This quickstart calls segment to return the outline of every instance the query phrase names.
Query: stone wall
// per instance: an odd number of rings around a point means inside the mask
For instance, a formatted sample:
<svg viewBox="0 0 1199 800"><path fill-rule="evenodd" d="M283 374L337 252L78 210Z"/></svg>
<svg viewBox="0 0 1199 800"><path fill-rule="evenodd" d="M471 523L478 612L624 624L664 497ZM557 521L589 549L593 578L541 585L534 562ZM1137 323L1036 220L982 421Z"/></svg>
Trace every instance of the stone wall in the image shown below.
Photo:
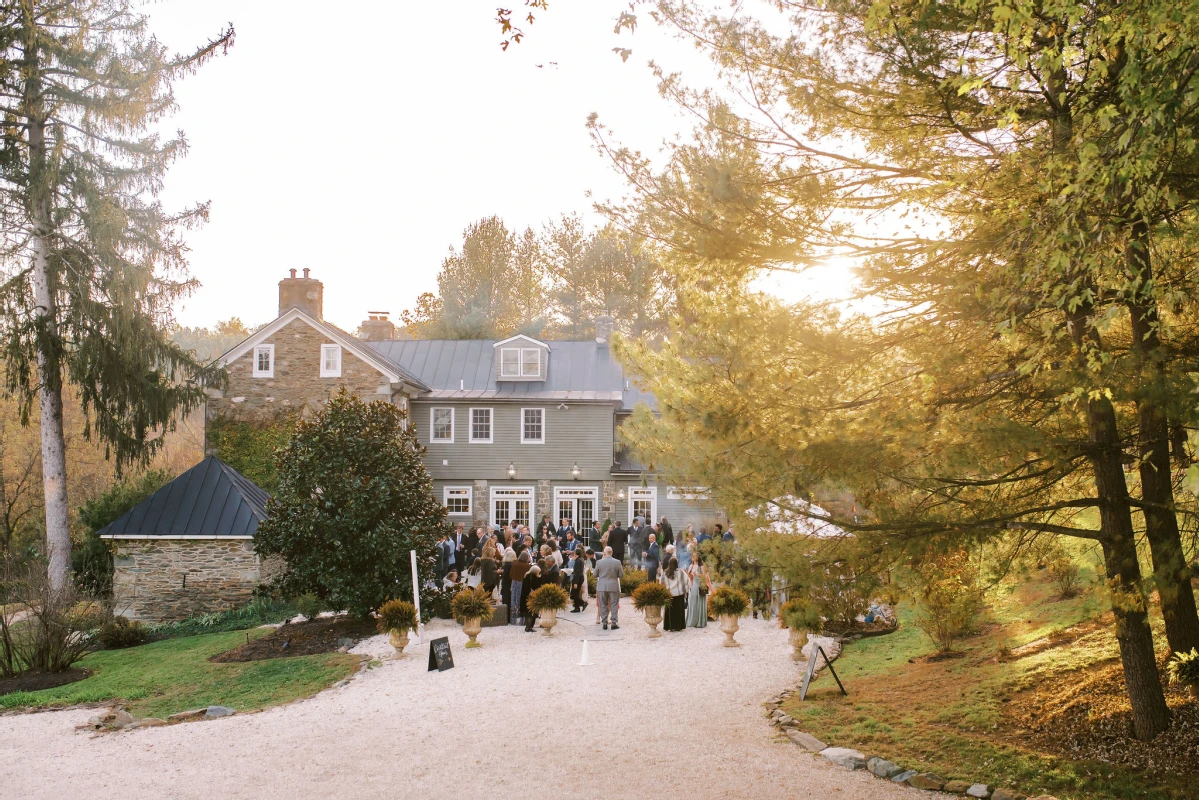
<svg viewBox="0 0 1199 800"><path fill-rule="evenodd" d="M207 420L218 418L237 421L270 422L283 414L296 413L302 418L310 415L321 407L341 385L364 400L391 399L390 391L379 393L380 387L387 384L387 377L343 347L341 377L320 377L321 344L335 344L324 333L300 319L295 319L261 343L274 345L274 376L270 378L252 377L254 348L227 366L228 386L224 391L211 393L207 406Z"/></svg>
<svg viewBox="0 0 1199 800"><path fill-rule="evenodd" d="M214 540L114 540L114 594L119 612L134 619L153 621L174 621L205 613L216 612L247 603L267 571L281 569L281 564L269 563L263 567L250 539Z"/></svg>

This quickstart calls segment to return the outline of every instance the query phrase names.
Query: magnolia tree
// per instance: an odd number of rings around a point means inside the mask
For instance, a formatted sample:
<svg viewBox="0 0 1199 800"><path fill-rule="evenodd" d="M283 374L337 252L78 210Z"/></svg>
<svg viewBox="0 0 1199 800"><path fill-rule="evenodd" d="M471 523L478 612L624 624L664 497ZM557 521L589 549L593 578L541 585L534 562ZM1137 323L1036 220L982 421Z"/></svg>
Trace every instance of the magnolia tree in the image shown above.
<svg viewBox="0 0 1199 800"><path fill-rule="evenodd" d="M436 541L442 533L449 534L444 508L434 499L431 480L421 458L423 452L403 410L385 401L365 402L341 389L313 419L299 423L291 439L280 452L278 462L278 488L254 540L260 557L281 556L288 568L274 583L285 596L316 595L327 607L346 610L363 618L389 599L412 596L410 551L416 550L420 573L433 573Z"/></svg>

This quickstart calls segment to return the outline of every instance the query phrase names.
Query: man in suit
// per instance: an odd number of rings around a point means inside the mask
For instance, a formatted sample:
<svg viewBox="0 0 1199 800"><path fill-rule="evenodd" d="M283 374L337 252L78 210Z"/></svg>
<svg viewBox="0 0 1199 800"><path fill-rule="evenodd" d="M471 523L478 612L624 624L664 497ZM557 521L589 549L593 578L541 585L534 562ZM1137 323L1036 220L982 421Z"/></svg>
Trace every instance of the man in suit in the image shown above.
<svg viewBox="0 0 1199 800"><path fill-rule="evenodd" d="M712 538L707 529L706 526L701 526L700 533L696 539L696 544L701 545L711 540Z"/></svg>
<svg viewBox="0 0 1199 800"><path fill-rule="evenodd" d="M648 581L652 583L657 581L657 575L661 560L660 555L660 547L656 540L656 535L652 533L648 537L648 545L646 549L643 553L643 562L648 574Z"/></svg>
<svg viewBox="0 0 1199 800"><path fill-rule="evenodd" d="M574 533L574 529L570 522L570 520L566 518L562 518L561 523L556 532L559 544L565 541L568 533Z"/></svg>
<svg viewBox="0 0 1199 800"><path fill-rule="evenodd" d="M724 542L734 542L735 538L731 527L726 531L725 531L720 539ZM718 528L722 526L717 525Z"/></svg>
<svg viewBox="0 0 1199 800"><path fill-rule="evenodd" d="M613 556L613 547L609 546L604 549L604 557L600 559L595 568L597 583L597 592L603 629L609 630L609 619L613 630L619 629L618 620L620 589L620 580L623 575L623 567L620 561Z"/></svg>
<svg viewBox="0 0 1199 800"><path fill-rule="evenodd" d="M439 587L449 571L450 567L449 560L451 552L447 537L443 534L440 534L436 546L436 553L437 557L435 571L435 579Z"/></svg>
<svg viewBox="0 0 1199 800"><path fill-rule="evenodd" d="M613 556L623 563L628 541L628 531L621 527L619 520L614 524L608 535L608 545L612 550Z"/></svg>
<svg viewBox="0 0 1199 800"><path fill-rule="evenodd" d="M592 548L601 546L602 534L601 523L598 520L593 522L591 531L590 532L590 541L583 543L587 546Z"/></svg>
<svg viewBox="0 0 1199 800"><path fill-rule="evenodd" d="M479 529L472 527L468 533L466 539L466 550L469 555L477 549L481 554L483 543L479 535ZM471 564L467 563L465 568L469 569Z"/></svg>
<svg viewBox="0 0 1199 800"><path fill-rule="evenodd" d="M660 543L663 546L674 544L674 538L673 529L665 516L662 516L660 520L660 530L661 534Z"/></svg>
<svg viewBox="0 0 1199 800"><path fill-rule="evenodd" d="M643 554L647 546L648 531L641 518L636 516L628 531L628 537L631 569L643 569Z"/></svg>
<svg viewBox="0 0 1199 800"><path fill-rule="evenodd" d="M536 526L536 542L538 545L546 543L549 537L552 533L554 529L548 515L543 515L542 521Z"/></svg>
<svg viewBox="0 0 1199 800"><path fill-rule="evenodd" d="M467 545L467 538L465 530L465 523L457 522L452 544L454 549L455 568L461 576L469 565L465 562L470 551Z"/></svg>

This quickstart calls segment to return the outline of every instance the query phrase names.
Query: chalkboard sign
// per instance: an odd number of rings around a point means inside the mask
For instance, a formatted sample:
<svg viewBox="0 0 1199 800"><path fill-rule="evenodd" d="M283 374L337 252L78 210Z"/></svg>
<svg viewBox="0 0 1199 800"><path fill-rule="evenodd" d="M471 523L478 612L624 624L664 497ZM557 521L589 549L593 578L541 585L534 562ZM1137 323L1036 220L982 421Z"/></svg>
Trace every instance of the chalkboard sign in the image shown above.
<svg viewBox="0 0 1199 800"><path fill-rule="evenodd" d="M428 671L432 671L435 669L440 672L445 671L454 667L451 650L448 637L442 637L431 641L430 645L428 665Z"/></svg>

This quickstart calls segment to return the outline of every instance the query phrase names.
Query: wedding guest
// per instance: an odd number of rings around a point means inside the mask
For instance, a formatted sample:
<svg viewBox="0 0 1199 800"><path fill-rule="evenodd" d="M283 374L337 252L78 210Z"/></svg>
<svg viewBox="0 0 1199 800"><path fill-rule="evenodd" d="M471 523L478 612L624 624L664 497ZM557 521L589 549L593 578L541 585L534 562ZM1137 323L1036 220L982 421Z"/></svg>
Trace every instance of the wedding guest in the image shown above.
<svg viewBox="0 0 1199 800"><path fill-rule="evenodd" d="M689 578L686 572L679 569L677 559L672 557L667 562L662 582L671 593L671 604L667 606L663 630L668 631L682 631L686 626L686 619L684 606L689 586Z"/></svg>

